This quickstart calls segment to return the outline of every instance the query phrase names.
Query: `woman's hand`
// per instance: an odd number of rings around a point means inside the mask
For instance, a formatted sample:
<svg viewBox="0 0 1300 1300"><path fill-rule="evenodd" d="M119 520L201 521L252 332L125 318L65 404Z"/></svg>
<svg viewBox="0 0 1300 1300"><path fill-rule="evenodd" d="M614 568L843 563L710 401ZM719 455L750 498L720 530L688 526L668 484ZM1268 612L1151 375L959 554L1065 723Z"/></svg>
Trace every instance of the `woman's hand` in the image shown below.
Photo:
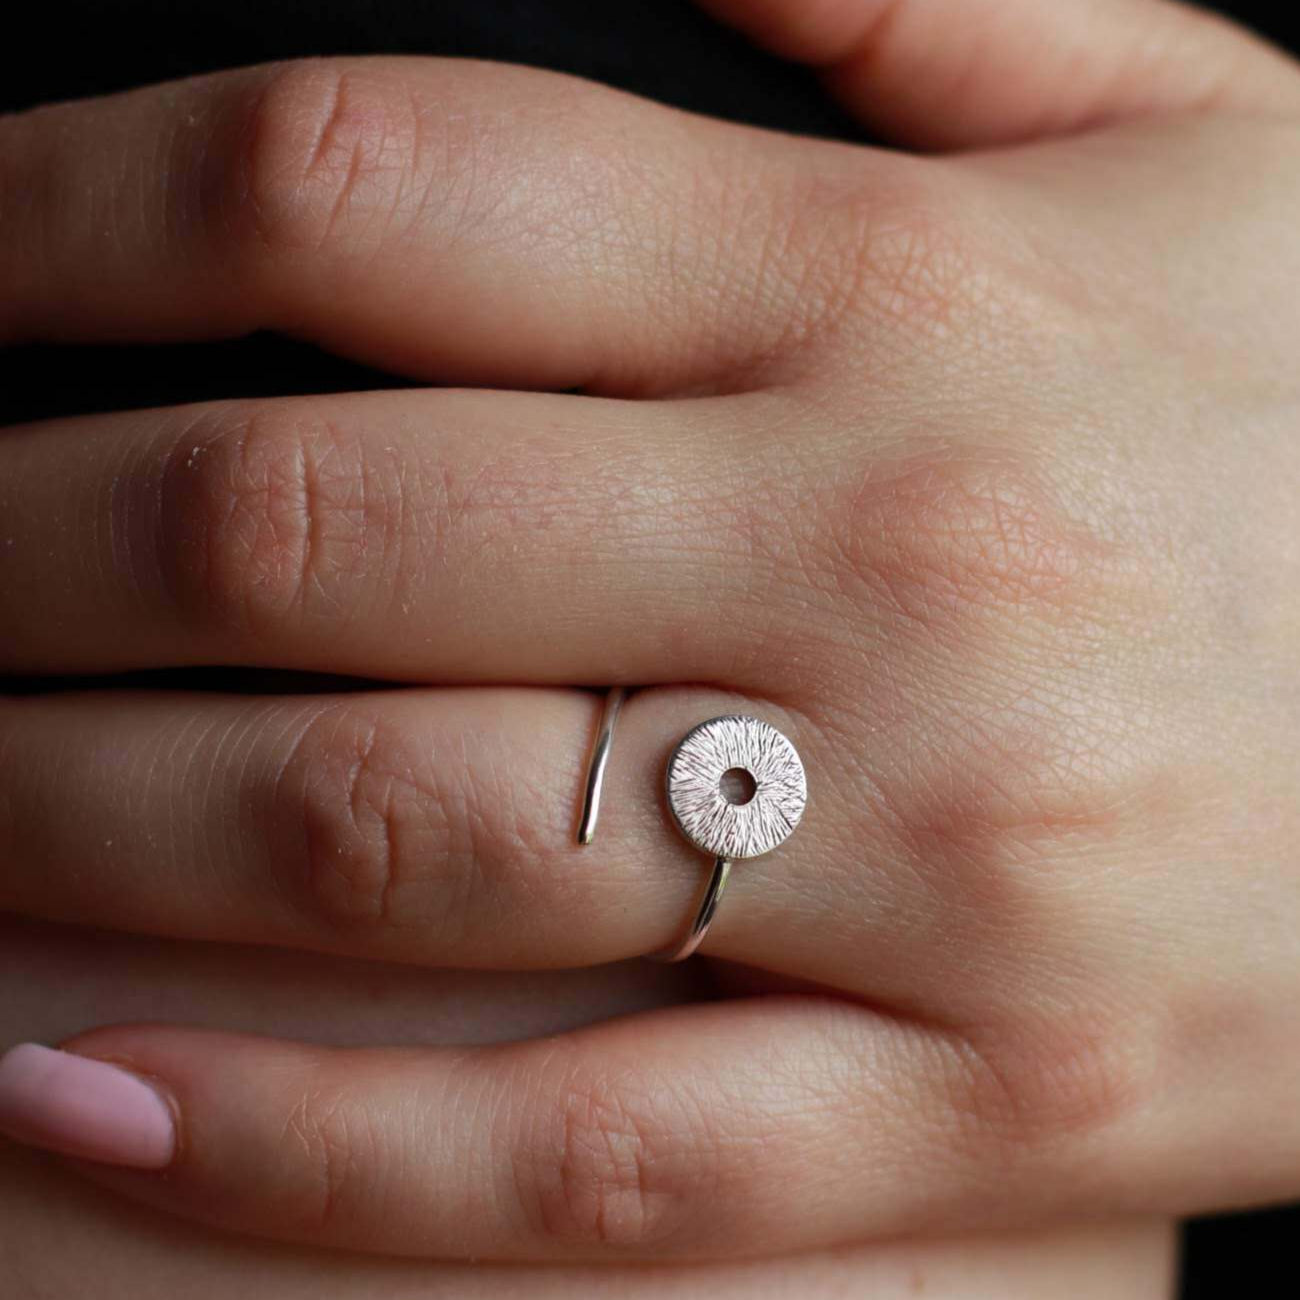
<svg viewBox="0 0 1300 1300"><path fill-rule="evenodd" d="M8 700L0 715L0 905L28 915L193 938L278 944L416 963L525 969L598 964L659 949L682 925L703 866L667 826L657 793L666 751L695 721L737 709L770 719L797 743L810 776L810 811L786 848L740 869L708 941L723 980L762 996L656 1011L517 1045L438 1049L326 1048L157 1026L106 1028L51 1054L24 1047L0 1069L0 1110L11 1133L87 1158L93 1177L177 1212L253 1233L391 1253L516 1259L712 1257L1096 1213L1183 1211L1299 1192L1296 842L1300 824L1300 375L1296 374L1300 81L1289 62L1218 23L1163 5L1088 0L1077 28L1035 3L942 3L745 6L764 36L831 65L838 88L908 142L989 148L940 160L787 138L691 118L545 73L411 59L254 68L0 123L0 331L13 338L178 338L278 327L418 378L588 392L587 396L444 390L210 405L10 429L0 441L0 668L34 675L232 663L440 683L437 688L280 700L121 691ZM593 700L572 683L649 684L625 710L598 847L570 843Z"/></svg>

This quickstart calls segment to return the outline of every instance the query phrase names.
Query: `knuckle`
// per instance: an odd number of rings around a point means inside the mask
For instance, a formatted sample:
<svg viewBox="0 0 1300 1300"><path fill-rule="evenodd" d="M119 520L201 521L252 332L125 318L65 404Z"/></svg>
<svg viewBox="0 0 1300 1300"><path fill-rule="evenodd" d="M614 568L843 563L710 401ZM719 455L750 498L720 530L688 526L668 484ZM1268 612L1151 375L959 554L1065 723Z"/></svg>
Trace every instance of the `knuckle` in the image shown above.
<svg viewBox="0 0 1300 1300"><path fill-rule="evenodd" d="M401 484L383 478L367 463L360 440L346 435L302 406L275 403L251 408L220 409L192 428L173 447L164 466L158 508L158 553L164 588L184 618L227 639L255 639L289 626L327 619L334 625L352 604L344 599L351 581L371 566L381 569L402 513L396 498Z"/></svg>
<svg viewBox="0 0 1300 1300"><path fill-rule="evenodd" d="M979 1040L965 1040L958 1049L959 1066L953 1091L953 1113L972 1141L992 1140L1003 1148L1033 1153L1070 1141L1083 1140L1141 1110L1158 1085L1151 1040L1145 1033L1122 1031L1113 1018L1080 1008L1075 1016L1034 1023L1026 1017Z"/></svg>
<svg viewBox="0 0 1300 1300"><path fill-rule="evenodd" d="M574 229L587 192L556 191L553 180L558 144L591 139L591 95L578 92L563 78L530 70L450 69L433 93L404 62L319 59L283 63L244 88L229 147L214 150L206 186L208 225L233 234L257 265L267 255L291 260L305 254L363 258L381 245L400 244L416 231L426 255L432 238L448 247L489 217L519 245L540 239L562 246L564 230ZM585 168L607 166L596 153L570 143Z"/></svg>
<svg viewBox="0 0 1300 1300"><path fill-rule="evenodd" d="M283 888L296 912L325 929L353 932L362 927L398 930L439 913L439 886L448 876L436 868L455 842L455 831L445 794L428 759L386 724L348 705L336 705L313 716L299 735L271 787L266 815L273 859L279 866Z"/></svg>
<svg viewBox="0 0 1300 1300"><path fill-rule="evenodd" d="M974 245L972 234L963 220L922 202L879 216L861 231L855 247L857 280L861 293L860 301L872 315L927 342L965 336L986 285L983 261Z"/></svg>
<svg viewBox="0 0 1300 1300"><path fill-rule="evenodd" d="M655 1099L653 1085L644 1075L630 1069L624 1072L603 1071L566 1079L561 1106L544 1122L519 1166L528 1177L522 1192L541 1238L569 1249L621 1252L658 1248L685 1234L702 1205L707 1205L715 1175L702 1138Z"/></svg>
<svg viewBox="0 0 1300 1300"><path fill-rule="evenodd" d="M1069 509L1046 467L1031 453L991 439L921 439L888 459L873 450L862 463L851 465L825 491L819 540L842 594L932 632L946 625L971 626L1001 615L998 627L1027 615L1094 617L1123 591L1128 570L1122 551Z"/></svg>
<svg viewBox="0 0 1300 1300"><path fill-rule="evenodd" d="M920 345L929 352L938 341L948 348L971 339L988 317L994 288L989 275L987 252L968 196L954 196L952 184L924 160L902 161L883 176L874 167L867 176L815 185L813 200L805 205L807 236L816 252L807 281L822 308L819 313L823 330L865 335L878 355L882 344L893 353Z"/></svg>
<svg viewBox="0 0 1300 1300"><path fill-rule="evenodd" d="M1006 217L994 194L966 175L935 166L930 160L897 158L885 169L875 160L846 172L841 165L811 174L792 208L789 266L799 268L799 294L793 318L799 325L799 342L814 344L840 362L859 363L865 351L883 383L889 382L889 366L900 366L909 377L918 364L926 375L934 374L936 349L953 374L981 370L1011 347L1021 348L1041 332L1044 286L1051 279L1024 244L1008 239Z"/></svg>
<svg viewBox="0 0 1300 1300"><path fill-rule="evenodd" d="M399 79L383 77L342 60L306 60L279 65L255 88L243 108L232 161L224 162L225 179L218 190L218 207L229 208L232 188L239 211L222 213L223 224L252 236L255 251L291 256L301 252L315 252L343 241L362 244L394 217L409 189L419 158L419 114Z"/></svg>
<svg viewBox="0 0 1300 1300"><path fill-rule="evenodd" d="M1127 842L1168 818L1171 773L1131 677L1114 669L1136 629L1173 596L1157 570L1122 537L1100 527L1058 488L1056 471L1020 448L968 441L920 443L851 467L841 482L827 487L812 540L836 612L826 639L826 661L864 684L864 702L849 709L855 721L894 725L909 754L907 763L888 768L845 747L842 752L875 793L869 810L849 812L852 834L877 835L951 906L952 931L981 950L1010 947L1027 965L1077 908L1079 870L1104 869L1087 844ZM879 662L890 668L888 691L872 680ZM827 694L823 704L843 720L840 696ZM1063 883L1062 861L1075 864L1070 885ZM862 624L886 637L864 641Z"/></svg>
<svg viewBox="0 0 1300 1300"><path fill-rule="evenodd" d="M502 926L516 916L533 924L540 909L552 908L568 886L555 883L544 862L550 843L535 804L503 752L499 759L477 738L473 763L465 761L464 738L450 731L415 741L388 717L344 703L313 714L276 770L263 801L262 821L281 889L295 912L326 932L368 936L367 943L394 952L454 951L485 940L499 946Z"/></svg>
<svg viewBox="0 0 1300 1300"><path fill-rule="evenodd" d="M370 1189L378 1178L379 1143L375 1141L372 1126L365 1113L347 1097L315 1088L305 1092L295 1105L285 1125L283 1139L288 1150L282 1166L294 1171L289 1216L314 1236L328 1237L355 1217L357 1209L370 1201Z"/></svg>

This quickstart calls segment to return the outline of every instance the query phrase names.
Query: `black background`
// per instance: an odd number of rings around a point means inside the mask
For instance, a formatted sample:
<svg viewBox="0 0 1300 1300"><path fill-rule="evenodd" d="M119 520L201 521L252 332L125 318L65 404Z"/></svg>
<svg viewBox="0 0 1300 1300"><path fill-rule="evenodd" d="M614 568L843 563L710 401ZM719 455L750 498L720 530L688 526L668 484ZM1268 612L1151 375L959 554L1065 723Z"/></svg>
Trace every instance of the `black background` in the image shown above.
<svg viewBox="0 0 1300 1300"><path fill-rule="evenodd" d="M789 130L860 140L862 132L828 102L811 74L775 61L700 15L684 0L222 0L63 0L21 4L21 37L11 8L0 44L0 110L98 93L203 71L288 57L350 53L418 53L498 59L570 71L701 112ZM0 423L61 414L222 397L393 386L394 380L282 340L260 337L211 345L158 348L16 348L0 354ZM1300 1240L1300 1209L1196 1222L1188 1229L1182 1292L1184 1300L1300 1295L1287 1246ZM1291 26L1292 4L1226 0L1217 6L1300 52Z"/></svg>

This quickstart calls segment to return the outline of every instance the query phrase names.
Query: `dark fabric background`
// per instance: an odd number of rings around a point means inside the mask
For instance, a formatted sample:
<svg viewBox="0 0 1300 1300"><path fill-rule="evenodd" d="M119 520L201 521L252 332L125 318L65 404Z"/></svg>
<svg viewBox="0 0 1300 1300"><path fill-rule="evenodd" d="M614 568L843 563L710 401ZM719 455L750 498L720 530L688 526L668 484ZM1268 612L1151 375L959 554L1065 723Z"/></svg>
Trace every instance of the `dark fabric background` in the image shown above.
<svg viewBox="0 0 1300 1300"><path fill-rule="evenodd" d="M861 132L827 102L811 75L767 57L701 16L684 0L226 0L40 0L21 4L24 29L20 38L11 17L0 45L0 111L272 58L343 53L419 53L469 56L534 64L584 75L694 110L783 129L855 139ZM393 386L393 380L293 343L258 337L215 345L157 348L18 348L0 354L0 424L70 412L126 408L215 397ZM1289 1259L1283 1248L1300 1239L1300 1209L1198 1222L1187 1231L1183 1300L1227 1300L1299 1295L1292 1262L1271 1273L1268 1266ZM1295 6L1282 0L1224 0L1220 7L1300 52L1291 24Z"/></svg>

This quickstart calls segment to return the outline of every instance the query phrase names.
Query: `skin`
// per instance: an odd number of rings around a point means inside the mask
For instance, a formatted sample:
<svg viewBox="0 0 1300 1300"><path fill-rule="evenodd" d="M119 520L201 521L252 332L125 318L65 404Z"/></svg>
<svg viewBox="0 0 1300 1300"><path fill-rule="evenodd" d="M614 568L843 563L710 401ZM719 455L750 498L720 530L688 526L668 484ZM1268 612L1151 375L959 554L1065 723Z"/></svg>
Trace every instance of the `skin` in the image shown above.
<svg viewBox="0 0 1300 1300"><path fill-rule="evenodd" d="M360 60L247 70L4 120L0 335L14 339L187 338L275 327L447 388L189 407L10 428L0 443L0 670L37 675L228 664L385 677L406 690L273 698L146 690L7 699L0 715L0 904L17 915L183 939L271 945L418 966L548 972L633 959L666 944L691 906L702 862L668 827L652 775L690 725L721 712L757 712L791 736L815 784L798 838L740 872L709 940L708 995L538 1038L454 1046L334 1045L171 1025L113 1025L66 1044L154 1080L177 1113L179 1152L165 1173L83 1166L102 1186L223 1230L378 1254L523 1262L711 1261L963 1232L1009 1233L1080 1219L1173 1215L1297 1194L1296 894L1300 699L1300 385L1294 364L1300 82L1293 64L1231 28L1168 5L1092 0L1059 25L1038 4L715 4L775 47L820 64L845 102L930 156L801 141L699 120L546 73L426 60ZM571 809L596 708L586 682L640 684L625 713L597 857L572 845Z"/></svg>
<svg viewBox="0 0 1300 1300"><path fill-rule="evenodd" d="M203 1228L132 1204L90 1185L63 1162L6 1143L0 1147L0 1263L11 1300L51 1296L79 1300L93 1276L95 1300L226 1300L235 1293L250 1300L407 1300L535 1300L695 1297L826 1300L864 1294L883 1299L924 1295L966 1300L1161 1300L1170 1293L1174 1257L1171 1225L1139 1220L938 1241L884 1243L738 1263L647 1268L637 1265L492 1265L390 1260L267 1243ZM446 972L316 957L304 953L193 945L9 919L0 920L0 1037L57 1041L96 1020L160 1016L201 1024L343 1044L491 1042L562 1030L605 1017L696 998L697 968L626 962L594 974L582 971L535 974Z"/></svg>

